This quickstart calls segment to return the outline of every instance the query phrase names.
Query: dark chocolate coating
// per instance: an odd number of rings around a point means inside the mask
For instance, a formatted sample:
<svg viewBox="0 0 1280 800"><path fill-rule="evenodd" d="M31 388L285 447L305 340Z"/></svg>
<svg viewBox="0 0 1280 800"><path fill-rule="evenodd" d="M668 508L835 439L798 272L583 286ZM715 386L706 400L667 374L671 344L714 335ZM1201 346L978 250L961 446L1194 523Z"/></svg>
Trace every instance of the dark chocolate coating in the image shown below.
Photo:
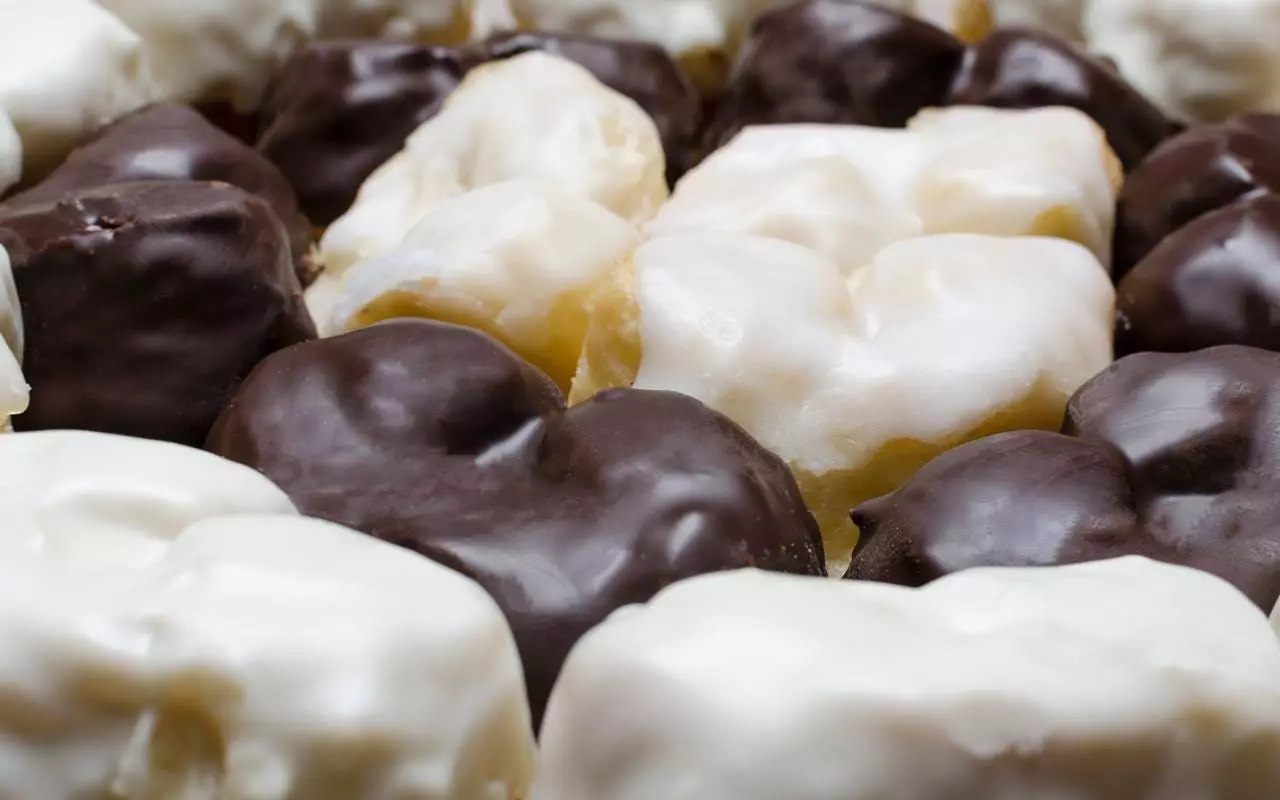
<svg viewBox="0 0 1280 800"><path fill-rule="evenodd" d="M1166 238L1120 281L1117 294L1116 352L1120 355L1144 351L1186 352L1221 344L1241 344L1280 352L1280 225L1280 195L1263 195L1205 214Z"/></svg>
<svg viewBox="0 0 1280 800"><path fill-rule="evenodd" d="M201 445L218 414L256 363L272 351L315 337L314 327L303 303L284 228L265 201L227 184L167 181L120 184L73 193L56 203L29 203L0 209L0 239L9 247L25 325L24 375L31 386L31 407L12 419L16 430L85 429Z"/></svg>
<svg viewBox="0 0 1280 800"><path fill-rule="evenodd" d="M460 52L446 47L370 41L338 41L313 43L294 54L271 83L261 111L262 133L257 144L260 152L277 165L291 183L305 212L318 227L328 225L350 207L361 184L375 169L402 149L411 132L436 113L442 100L458 85L469 66Z"/></svg>
<svg viewBox="0 0 1280 800"><path fill-rule="evenodd" d="M964 45L948 33L922 21L875 4L842 0L808 0L776 8L757 17L734 63L727 88L709 122L702 141L707 153L729 142L741 129L752 125L790 123L830 123L901 127L922 108L941 105L964 56Z"/></svg>
<svg viewBox="0 0 1280 800"><path fill-rule="evenodd" d="M1074 107L1093 118L1105 132L1110 145L1127 170L1135 166L1161 142L1179 132L1181 126L1171 120L1113 69L1076 47L1044 33L1028 29L1010 28L996 31L981 42L969 48L948 97L948 103L1018 109L1052 106Z"/></svg>
<svg viewBox="0 0 1280 800"><path fill-rule="evenodd" d="M310 225L299 209L297 200L287 180L275 166L256 151L215 126L196 111L183 105L160 103L135 112L102 129L70 154L62 165L38 185L5 201L4 207L55 202L72 193L113 184L165 180L192 181L218 181L236 186L266 202L288 230L290 248L301 279L308 283L313 274L310 256Z"/></svg>
<svg viewBox="0 0 1280 800"><path fill-rule="evenodd" d="M810 575L825 574L820 536L786 465L730 421L685 395L624 389L608 391L568 410L551 380L479 331L429 321L404 319L287 349L265 360L250 376L211 432L208 449L259 470L285 490L303 513L335 521L423 554L475 578L495 597L511 621L523 659L532 707L538 720L567 651L581 635L621 605L644 601L675 580L703 573L750 566Z"/></svg>
<svg viewBox="0 0 1280 800"><path fill-rule="evenodd" d="M1255 114L1241 116L1222 124L1190 130L1163 143L1128 175L1118 200L1113 263L1113 272L1118 281L1169 235L1199 217L1238 200L1280 190L1280 115Z"/></svg>
<svg viewBox="0 0 1280 800"><path fill-rule="evenodd" d="M852 514L863 535L846 578L918 585L964 569L985 566L1049 566L1135 554L1201 569L1227 579L1268 612L1280 596L1280 354L1232 344L1187 354L1143 353L1122 359L1084 385L1070 400L1062 434L1025 431L992 436L953 449L934 460L898 491L859 506Z"/></svg>
<svg viewBox="0 0 1280 800"><path fill-rule="evenodd" d="M653 118L661 136L667 161L667 181L673 185L693 161L702 114L702 100L690 79L666 50L653 43L545 33L514 33L495 36L482 45L486 59L502 59L533 51L544 51L578 63L611 89L631 98Z"/></svg>

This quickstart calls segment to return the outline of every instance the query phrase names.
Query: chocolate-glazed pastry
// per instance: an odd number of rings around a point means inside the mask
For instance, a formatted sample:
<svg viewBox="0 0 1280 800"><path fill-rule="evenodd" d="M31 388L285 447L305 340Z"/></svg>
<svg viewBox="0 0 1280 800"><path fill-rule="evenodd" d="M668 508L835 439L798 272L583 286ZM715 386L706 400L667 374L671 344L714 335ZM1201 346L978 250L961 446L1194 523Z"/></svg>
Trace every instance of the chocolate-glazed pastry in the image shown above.
<svg viewBox="0 0 1280 800"><path fill-rule="evenodd" d="M265 360L244 384L209 436L209 450L258 469L285 490L303 513L335 521L427 555L475 578L499 600L516 634L537 719L568 650L583 633L621 605L646 600L670 582L701 573L748 566L811 575L823 575L824 561L818 532L785 465L731 422L693 399L672 393L614 389L566 411L555 384L493 340L474 330L423 320L398 320L284 350Z"/></svg>
<svg viewBox="0 0 1280 800"><path fill-rule="evenodd" d="M582 65L604 84L636 101L655 121L662 139L667 161L668 182L674 184L695 158L696 138L701 125L702 100L690 79L666 50L655 44L637 41L608 40L583 36L540 33L515 33L497 35L481 45L487 59L507 58L533 50L546 51Z"/></svg>
<svg viewBox="0 0 1280 800"><path fill-rule="evenodd" d="M1241 344L1280 352L1280 240L1280 195L1262 195L1226 207L1202 216L1167 237L1121 280L1117 292L1116 354L1120 355L1143 351L1186 352L1221 344Z"/></svg>
<svg viewBox="0 0 1280 800"><path fill-rule="evenodd" d="M1111 67L1074 46L1039 31L1011 28L999 30L969 48L948 97L948 103L1017 109L1050 106L1074 106L1094 119L1105 130L1110 145L1127 170L1133 168L1157 145L1181 129Z"/></svg>
<svg viewBox="0 0 1280 800"><path fill-rule="evenodd" d="M1165 142L1128 175L1118 201L1114 248L1113 271L1118 281L1169 234L1201 216L1240 199L1280 190L1280 115L1251 114L1217 125L1191 130Z"/></svg>
<svg viewBox="0 0 1280 800"><path fill-rule="evenodd" d="M727 89L710 120L702 140L707 153L723 145L746 126L785 123L830 123L901 127L922 108L941 105L964 55L964 44L946 32L920 20L871 3L846 0L804 0L759 15L734 64Z"/></svg>
<svg viewBox="0 0 1280 800"><path fill-rule="evenodd" d="M953 450L934 460L898 491L860 506L852 514L864 534L846 577L917 585L968 568L986 566L1045 566L1137 554L1205 570L1225 578L1269 612L1280 594L1280 354L1233 345L1184 354L1143 353L1124 358L1083 386L1070 401L1062 434L1021 432L985 438Z"/></svg>
<svg viewBox="0 0 1280 800"><path fill-rule="evenodd" d="M112 184L156 180L219 181L239 187L265 201L287 229L292 255L301 279L307 284L314 273L310 257L310 225L300 211L293 190L278 169L254 150L218 128L193 109L169 102L143 108L104 128L76 149L57 170L36 186L5 201L5 209L24 205L56 202L71 193Z"/></svg>
<svg viewBox="0 0 1280 800"><path fill-rule="evenodd" d="M306 214L317 226L325 227L350 207L361 184L379 166L400 150L410 134L421 124L433 116L440 102L455 88L469 67L465 53L445 47L369 41L318 42L301 49L288 61L271 85L261 111L262 131L257 148L281 169L292 185Z"/></svg>
<svg viewBox="0 0 1280 800"><path fill-rule="evenodd" d="M24 374L31 387L31 407L13 420L16 430L73 428L114 433L199 445L245 375L269 352L314 337L314 327L303 305L284 227L265 201L227 184L170 181L120 184L70 194L56 203L29 203L0 209L0 238L9 248L25 326Z"/></svg>

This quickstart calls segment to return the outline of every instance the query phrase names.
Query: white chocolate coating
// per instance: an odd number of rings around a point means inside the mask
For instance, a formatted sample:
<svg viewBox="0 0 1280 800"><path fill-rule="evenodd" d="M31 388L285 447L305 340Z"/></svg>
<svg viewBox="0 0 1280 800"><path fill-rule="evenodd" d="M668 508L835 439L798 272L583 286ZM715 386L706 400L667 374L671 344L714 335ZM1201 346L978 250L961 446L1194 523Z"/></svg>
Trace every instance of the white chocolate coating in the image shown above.
<svg viewBox="0 0 1280 800"><path fill-rule="evenodd" d="M477 327L498 338L567 389L576 367L588 323L590 298L637 245L640 237L631 224L594 203L549 184L519 181L489 185L441 203L426 212L392 254L361 264L347 272L330 329L350 330L395 317L420 316Z"/></svg>
<svg viewBox="0 0 1280 800"><path fill-rule="evenodd" d="M78 432L0 436L0 499L8 520L0 538L0 681L8 699L0 708L0 796L47 800L107 796L133 800L221 797L261 800L397 800L408 797L447 800L510 800L524 796L530 779L532 741L519 661L508 626L490 597L474 582L414 554L335 525L298 517L283 494L253 470L177 445Z"/></svg>
<svg viewBox="0 0 1280 800"><path fill-rule="evenodd" d="M0 423L6 423L8 418L25 410L29 402L29 389L20 367L24 346L24 335L23 320L10 260L4 247L0 245L0 340Z"/></svg>
<svg viewBox="0 0 1280 800"><path fill-rule="evenodd" d="M1083 43L1082 19L1084 6L1088 0L989 0L994 21L999 27L1027 26L1037 28L1074 43Z"/></svg>
<svg viewBox="0 0 1280 800"><path fill-rule="evenodd" d="M154 96L151 74L139 37L118 19L89 0L0 0L0 111L7 115L23 141L24 175L30 181L44 176L88 133L149 102Z"/></svg>
<svg viewBox="0 0 1280 800"><path fill-rule="evenodd" d="M649 236L705 231L737 232L775 237L802 244L837 261L847 274L868 261L885 245L913 236L942 233L1057 236L1082 243L1104 263L1108 262L1120 168L1099 127L1082 112L1061 108L1015 111L959 107L920 113L905 130L829 125L785 125L748 128L682 179L669 201L644 229Z"/></svg>
<svg viewBox="0 0 1280 800"><path fill-rule="evenodd" d="M577 643L553 692L542 732L539 774L531 800L860 800L896 798L919 800L1262 800L1280 796L1280 650L1263 614L1229 584L1205 573L1134 558L1048 569L968 570L920 589L742 571L703 576L674 585L646 604L621 610Z"/></svg>
<svg viewBox="0 0 1280 800"><path fill-rule="evenodd" d="M13 124L4 110L0 108L0 194L4 193L7 189L18 183L22 176L23 159L21 138Z"/></svg>
<svg viewBox="0 0 1280 800"><path fill-rule="evenodd" d="M667 196L662 145L653 120L632 100L607 88L582 67L555 56L536 51L472 70L436 116L415 131L402 151L384 164L364 183L352 208L330 226L320 244L320 258L326 270L336 272L391 252L428 210L442 201L486 185L519 179L548 183L577 196L588 199L635 223L648 219Z"/></svg>
<svg viewBox="0 0 1280 800"><path fill-rule="evenodd" d="M316 0L96 0L141 35L162 97L182 102L227 101L246 111L255 107L272 73L299 44L313 38L316 28Z"/></svg>
<svg viewBox="0 0 1280 800"><path fill-rule="evenodd" d="M846 280L832 262L807 249L777 239L713 233L676 235L650 240L634 252L631 274L597 308L570 399L576 402L606 387L632 383L639 388L673 390L693 396L735 421L789 463L822 529L833 570L848 562L856 536L847 509L897 487L934 455L969 439L1003 430L1058 427L1068 396L1110 362L1114 290L1100 263L1081 246L1058 239L952 235L917 238L888 246Z"/></svg>
<svg viewBox="0 0 1280 800"><path fill-rule="evenodd" d="M498 28L513 26L505 0L317 0L319 6L318 37L334 39L372 38L435 42L446 44L458 43L469 38L482 38Z"/></svg>
<svg viewBox="0 0 1280 800"><path fill-rule="evenodd" d="M1123 75L1170 114L1194 122L1215 122L1246 111L1280 111L1280 49L1275 45L1280 34L1280 0L1093 0L1087 5L1083 24L1090 48L1114 59Z"/></svg>

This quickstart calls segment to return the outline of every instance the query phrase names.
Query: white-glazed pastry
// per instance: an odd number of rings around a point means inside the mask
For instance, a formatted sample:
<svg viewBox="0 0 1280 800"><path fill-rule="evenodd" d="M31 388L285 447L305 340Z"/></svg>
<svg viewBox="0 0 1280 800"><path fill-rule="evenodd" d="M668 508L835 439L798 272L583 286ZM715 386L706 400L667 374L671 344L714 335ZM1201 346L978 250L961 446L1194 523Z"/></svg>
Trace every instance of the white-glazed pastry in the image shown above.
<svg viewBox="0 0 1280 800"><path fill-rule="evenodd" d="M228 101L245 111L254 109L270 76L299 44L312 38L317 30L317 0L97 0L142 36L162 98L181 102Z"/></svg>
<svg viewBox="0 0 1280 800"><path fill-rule="evenodd" d="M405 149L383 165L364 183L352 208L330 226L321 243L321 259L327 271L340 272L356 263L389 254L427 211L442 201L490 184L521 178L551 184L570 194L593 201L633 223L648 219L667 196L662 143L653 121L634 101L604 86L581 66L555 56L534 52L474 69L448 99L440 113L411 134Z"/></svg>
<svg viewBox="0 0 1280 800"><path fill-rule="evenodd" d="M1280 51L1275 44L1280 31L1280 0L1089 0L1082 22L1090 49L1113 58L1124 76L1170 114L1192 122L1216 122L1247 111L1280 111Z"/></svg>
<svg viewBox="0 0 1280 800"><path fill-rule="evenodd" d="M0 0L0 112L8 116L23 142L24 178L35 181L49 171L88 133L149 102L153 97L151 73L139 37L117 18L88 0Z"/></svg>
<svg viewBox="0 0 1280 800"><path fill-rule="evenodd" d="M474 582L415 554L329 523L300 518L280 491L247 467L176 445L79 432L0 436L0 504L7 516L0 538L0 679L7 701L0 705L0 796L36 800L101 797L141 800L214 797L289 800L437 798L441 800L517 800L528 793L533 747L520 664L510 631L492 599Z"/></svg>
<svg viewBox="0 0 1280 800"><path fill-rule="evenodd" d="M669 390L691 395L734 420L789 463L822 529L832 569L842 571L857 537L847 511L859 502L894 489L937 453L965 441L1002 430L1058 427L1068 396L1110 362L1114 291L1106 272L1084 247L1060 239L952 235L918 238L890 245L846 279L834 263L803 247L776 239L716 233L673 235L645 242L597 302L570 401L579 401L610 385Z"/></svg>
<svg viewBox="0 0 1280 800"><path fill-rule="evenodd" d="M8 418L25 410L29 401L29 388L22 373L21 364L24 346L23 320L10 260L4 247L0 246L0 411L0 425L7 423Z"/></svg>
<svg viewBox="0 0 1280 800"><path fill-rule="evenodd" d="M775 237L802 244L837 261L847 273L871 259L884 245L913 236L951 232L1055 236L1083 243L1105 264L1109 259L1115 197L1121 178L1120 167L1097 124L1077 110L1061 108L1015 111L960 107L920 113L905 130L829 125L789 125L750 127L682 179L668 203L644 229L649 236L705 231L739 232Z"/></svg>
<svg viewBox="0 0 1280 800"><path fill-rule="evenodd" d="M567 390L577 364L590 313L589 299L638 244L638 233L631 224L595 203L550 184L519 181L489 185L438 204L427 212L392 253L348 270L329 330L350 330L395 317L418 316L467 325L489 333L552 377Z"/></svg>
<svg viewBox="0 0 1280 800"><path fill-rule="evenodd" d="M1134 558L1047 569L986 569L963 572L918 589L850 581L832 582L742 570L697 578L670 587L646 605L622 609L577 644L552 695L540 740L542 750L533 800L864 800L879 798L926 800L1266 800L1280 794L1280 647L1259 610L1228 583L1203 572Z"/></svg>

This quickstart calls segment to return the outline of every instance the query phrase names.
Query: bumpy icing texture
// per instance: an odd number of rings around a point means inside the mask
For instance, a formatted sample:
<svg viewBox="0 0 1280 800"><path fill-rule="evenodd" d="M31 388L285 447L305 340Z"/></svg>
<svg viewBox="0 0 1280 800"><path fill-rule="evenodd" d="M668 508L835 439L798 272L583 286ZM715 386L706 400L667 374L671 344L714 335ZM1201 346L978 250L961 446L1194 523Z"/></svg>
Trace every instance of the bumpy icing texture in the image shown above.
<svg viewBox="0 0 1280 800"><path fill-rule="evenodd" d="M3 203L4 208L27 204L56 202L68 194L114 184L144 181L171 180L218 181L234 185L264 200L289 231L289 245L301 279L311 275L309 222L300 213L295 195L281 172L253 149L215 127L196 111L177 104L161 103L136 111L101 129L83 142L47 179Z"/></svg>
<svg viewBox="0 0 1280 800"><path fill-rule="evenodd" d="M766 235L802 244L837 261L847 275L869 261L885 245L914 236L945 233L1054 236L1083 243L1104 263L1109 259L1114 196L1120 181L1119 167L1096 125L1076 110L1058 108L1027 111L951 108L921 113L904 131L839 125L764 126L747 130L685 177L668 202L644 228L650 236L713 231Z"/></svg>
<svg viewBox="0 0 1280 800"><path fill-rule="evenodd" d="M832 564L845 562L856 538L847 516L849 506L897 486L934 455L965 440L1000 430L1056 427L1070 393L1110 362L1113 292L1104 270L1084 248L1062 240L961 235L925 237L891 245L846 280L833 263L802 247L779 240L729 234L688 234L654 239L642 245L597 304L570 400L584 399L604 387L626 385L683 392L726 414L790 463L823 530Z"/></svg>
<svg viewBox="0 0 1280 800"><path fill-rule="evenodd" d="M532 744L516 649L499 611L478 586L448 570L335 525L299 518L285 495L253 471L194 449L82 431L0 436L0 501L7 513L0 541L0 631L6 643L0 673L8 700L0 710L0 795L40 800L108 796L122 798L249 797L271 800L428 797L452 800L514 800L525 795L531 772Z"/></svg>
<svg viewBox="0 0 1280 800"><path fill-rule="evenodd" d="M334 331L352 329L395 317L419 316L469 325L495 336L567 390L576 369L589 320L591 300L640 241L636 228L598 205L547 184L523 181L494 184L440 203L425 214L392 254L361 264L347 273L331 326Z"/></svg>
<svg viewBox="0 0 1280 800"><path fill-rule="evenodd" d="M427 210L443 200L491 183L523 178L551 183L591 200L632 221L646 220L667 197L662 143L653 121L635 102L605 87L582 66L546 53L530 52L472 70L437 115L413 133L402 151L378 168L361 188L353 207L330 227L320 245L325 269L339 272L360 261L389 253Z"/></svg>
<svg viewBox="0 0 1280 800"><path fill-rule="evenodd" d="M284 228L265 202L227 184L167 181L120 184L74 192L57 203L36 203L0 208L0 240L8 244L26 328L24 369L33 389L31 407L14 422L19 429L76 428L199 444L243 377L267 353L314 336L314 327L304 307Z"/></svg>
<svg viewBox="0 0 1280 800"><path fill-rule="evenodd" d="M1222 346L1188 354L1137 354L1120 360L1082 387L1069 403L1063 434L1026 432L1006 434L964 445L935 459L898 491L858 507L853 515L864 536L847 577L916 585L969 568L983 566L1041 566L1138 554L1206 570L1233 583L1264 609L1271 609L1280 595L1280 492L1280 354L1236 346Z"/></svg>
<svg viewBox="0 0 1280 800"><path fill-rule="evenodd" d="M625 609L587 636L571 654L546 716L533 800L834 800L838 798L905 798L1009 800L1168 800L1175 798L1258 800L1280 796L1280 648L1263 615L1224 582L1199 572L1134 558L1047 570L974 570L917 590L866 583L814 581L747 571L699 578L674 586L643 607Z"/></svg>
<svg viewBox="0 0 1280 800"><path fill-rule="evenodd" d="M1113 268L1117 278L1122 277L1166 237L1197 218L1238 200L1280 190L1280 115L1250 114L1220 124L1191 130L1167 141L1128 175L1118 199Z"/></svg>
<svg viewBox="0 0 1280 800"><path fill-rule="evenodd" d="M1129 167L1178 128L1108 65L1076 48L1029 29L1002 29L966 49L961 41L934 27L875 2L847 0L808 0L783 6L760 16L736 61L724 98L719 102L703 139L707 151L719 147L748 125L821 122L900 127L922 109L944 105L984 105L1007 108L1072 106L1091 116L1103 129L1122 162Z"/></svg>
<svg viewBox="0 0 1280 800"><path fill-rule="evenodd" d="M210 435L209 449L258 469L282 487L304 513L342 523L431 557L478 580L499 602L517 635L536 721L568 650L581 635L621 605L643 601L675 580L706 572L748 566L813 575L824 574L820 537L785 465L733 424L691 398L671 393L619 390L564 411L561 395L546 377L485 336L473 330L420 320L399 320L284 350L262 362L242 387Z"/></svg>
<svg viewBox="0 0 1280 800"><path fill-rule="evenodd" d="M87 134L150 101L153 97L152 70L143 54L141 39L118 19L100 8L91 0L0 0L0 109L12 121L22 140L26 180L36 180L49 171Z"/></svg>

